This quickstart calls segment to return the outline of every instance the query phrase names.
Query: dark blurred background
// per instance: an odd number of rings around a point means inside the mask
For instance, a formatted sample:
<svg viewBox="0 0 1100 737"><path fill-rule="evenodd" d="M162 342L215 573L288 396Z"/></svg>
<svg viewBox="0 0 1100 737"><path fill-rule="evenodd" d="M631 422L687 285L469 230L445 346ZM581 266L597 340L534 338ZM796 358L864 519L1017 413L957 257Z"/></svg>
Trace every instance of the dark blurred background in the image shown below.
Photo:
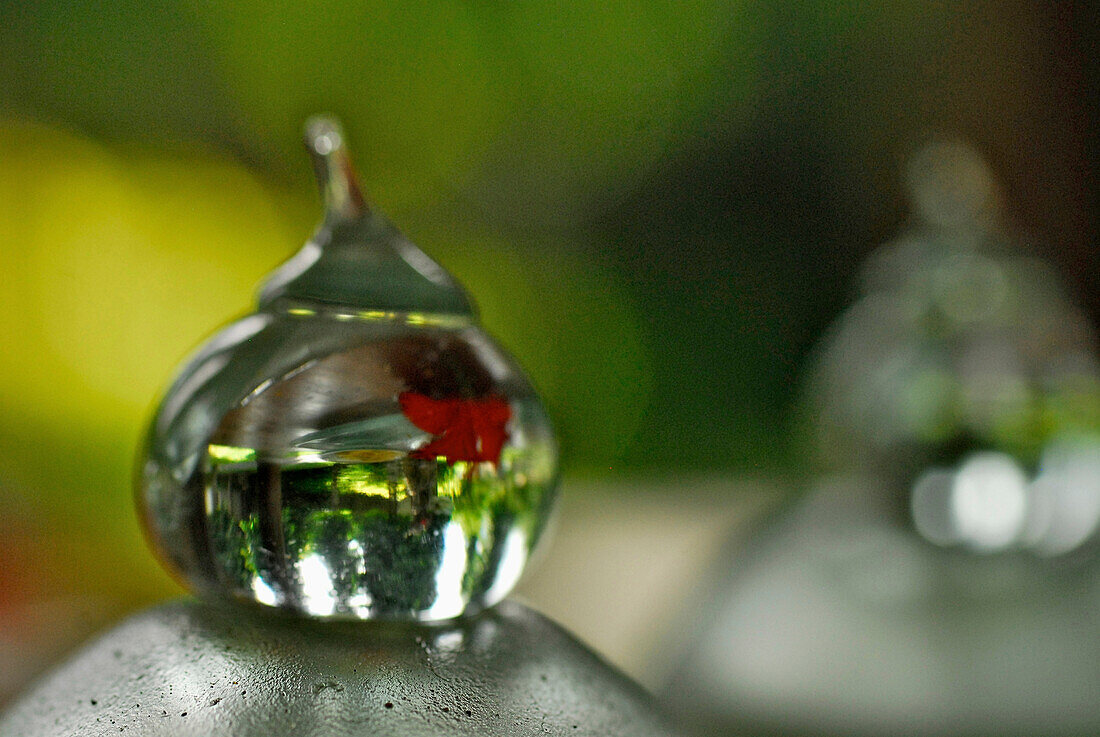
<svg viewBox="0 0 1100 737"><path fill-rule="evenodd" d="M342 117L371 199L478 297L486 326L513 350L543 392L564 442L566 482L614 478L621 508L632 484L678 478L772 479L797 471L803 455L793 429L801 366L817 337L851 297L859 262L903 225L907 212L899 171L906 156L931 134L960 134L987 156L1006 188L1009 219L1032 252L1053 262L1093 317L1100 316L1097 228L1098 10L1085 2L779 2L764 0L428 2L255 0L83 3L13 0L0 4L0 555L0 674L0 702L43 663L88 633L140 606L179 592L147 554L131 508L132 456L152 403L190 347L248 307L256 282L307 238L321 213L299 137L302 120L320 110Z"/></svg>

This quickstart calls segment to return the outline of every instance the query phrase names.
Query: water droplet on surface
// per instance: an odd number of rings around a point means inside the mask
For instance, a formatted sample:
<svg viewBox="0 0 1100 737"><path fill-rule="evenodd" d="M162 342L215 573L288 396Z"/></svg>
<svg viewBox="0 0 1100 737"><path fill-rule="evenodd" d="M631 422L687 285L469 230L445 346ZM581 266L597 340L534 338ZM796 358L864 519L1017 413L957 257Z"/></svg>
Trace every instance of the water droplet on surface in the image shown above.
<svg viewBox="0 0 1100 737"><path fill-rule="evenodd" d="M473 303L455 280L365 202L336 123L319 117L307 123L306 139L325 204L325 221L303 249L272 274L261 290L257 311L220 331L193 356L164 398L150 428L137 494L149 537L171 571L200 595L249 601L317 617L446 619L497 602L512 588L543 528L555 493L558 456L552 430L537 395L513 359L478 326Z"/></svg>

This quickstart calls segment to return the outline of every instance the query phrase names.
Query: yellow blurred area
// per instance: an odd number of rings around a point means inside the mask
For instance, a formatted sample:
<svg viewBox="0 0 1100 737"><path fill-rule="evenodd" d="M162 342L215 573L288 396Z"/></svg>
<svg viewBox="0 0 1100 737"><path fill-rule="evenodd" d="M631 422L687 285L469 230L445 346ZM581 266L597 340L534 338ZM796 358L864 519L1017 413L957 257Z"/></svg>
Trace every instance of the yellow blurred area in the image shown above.
<svg viewBox="0 0 1100 737"><path fill-rule="evenodd" d="M83 592L131 602L154 599L170 585L144 553L131 503L130 475L133 456L149 406L183 356L213 329L247 308L257 279L296 246L275 195L240 167L206 156L113 151L60 130L11 121L0 124L0 231L6 239L0 254L0 309L7 318L0 322L0 478L4 487L50 527L49 546L60 559L77 561L52 573Z"/></svg>
<svg viewBox="0 0 1100 737"><path fill-rule="evenodd" d="M122 159L93 144L61 132L8 124L1 129L3 228L10 240L2 255L8 286L0 296L5 313L22 317L4 322L5 343L23 349L6 351L1 391L8 402L35 408L44 422L64 418L89 428L142 410L170 377L174 363L212 329L247 308L258 278L296 246L271 196L257 180L237 166L198 157L132 156ZM74 380L116 407L81 413L82 401L62 402L63 393L77 389ZM43 371L56 381L44 381Z"/></svg>

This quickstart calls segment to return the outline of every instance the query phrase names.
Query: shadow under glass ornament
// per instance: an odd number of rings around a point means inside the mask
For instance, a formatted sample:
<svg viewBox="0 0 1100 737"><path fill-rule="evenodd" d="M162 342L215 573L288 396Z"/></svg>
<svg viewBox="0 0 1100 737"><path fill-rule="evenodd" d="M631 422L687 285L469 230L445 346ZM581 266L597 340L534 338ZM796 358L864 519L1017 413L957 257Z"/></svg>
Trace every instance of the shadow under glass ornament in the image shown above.
<svg viewBox="0 0 1100 737"><path fill-rule="evenodd" d="M151 426L138 481L138 501L149 538L169 569L189 588L206 597L244 600L318 617L447 619L500 601L514 586L549 514L557 479L557 449L550 425L535 392L516 364L478 325L473 303L453 278L364 202L337 126L320 117L308 123L306 137L325 203L325 220L309 242L262 285L256 311L221 330L190 359L162 401Z"/></svg>
<svg viewBox="0 0 1100 737"><path fill-rule="evenodd" d="M968 146L951 141L932 144L913 157L908 176L915 217L901 237L870 257L860 297L826 335L811 371L805 414L822 475L747 545L729 553L681 653L669 686L670 702L704 734L849 735L1080 735L1100 732L1100 559L1100 373L1093 330L1043 262L1022 256L998 224L998 192L988 168Z"/></svg>

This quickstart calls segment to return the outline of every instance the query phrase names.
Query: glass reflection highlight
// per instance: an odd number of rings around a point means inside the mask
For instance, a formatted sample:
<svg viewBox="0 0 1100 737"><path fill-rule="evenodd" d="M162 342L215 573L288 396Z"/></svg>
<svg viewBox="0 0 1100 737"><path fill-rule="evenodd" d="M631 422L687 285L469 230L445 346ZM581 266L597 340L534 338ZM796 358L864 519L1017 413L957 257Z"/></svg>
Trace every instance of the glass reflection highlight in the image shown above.
<svg viewBox="0 0 1100 737"><path fill-rule="evenodd" d="M977 453L965 459L955 471L935 467L922 473L914 485L911 497L911 510L915 527L925 539L942 546L962 545L988 553L1011 549L1027 550L1045 556L1064 555L1085 544L1094 536L1100 523L1100 439L1090 437L1059 443L1045 452L1037 475L1030 480L1021 465L1006 454L993 452Z"/></svg>

